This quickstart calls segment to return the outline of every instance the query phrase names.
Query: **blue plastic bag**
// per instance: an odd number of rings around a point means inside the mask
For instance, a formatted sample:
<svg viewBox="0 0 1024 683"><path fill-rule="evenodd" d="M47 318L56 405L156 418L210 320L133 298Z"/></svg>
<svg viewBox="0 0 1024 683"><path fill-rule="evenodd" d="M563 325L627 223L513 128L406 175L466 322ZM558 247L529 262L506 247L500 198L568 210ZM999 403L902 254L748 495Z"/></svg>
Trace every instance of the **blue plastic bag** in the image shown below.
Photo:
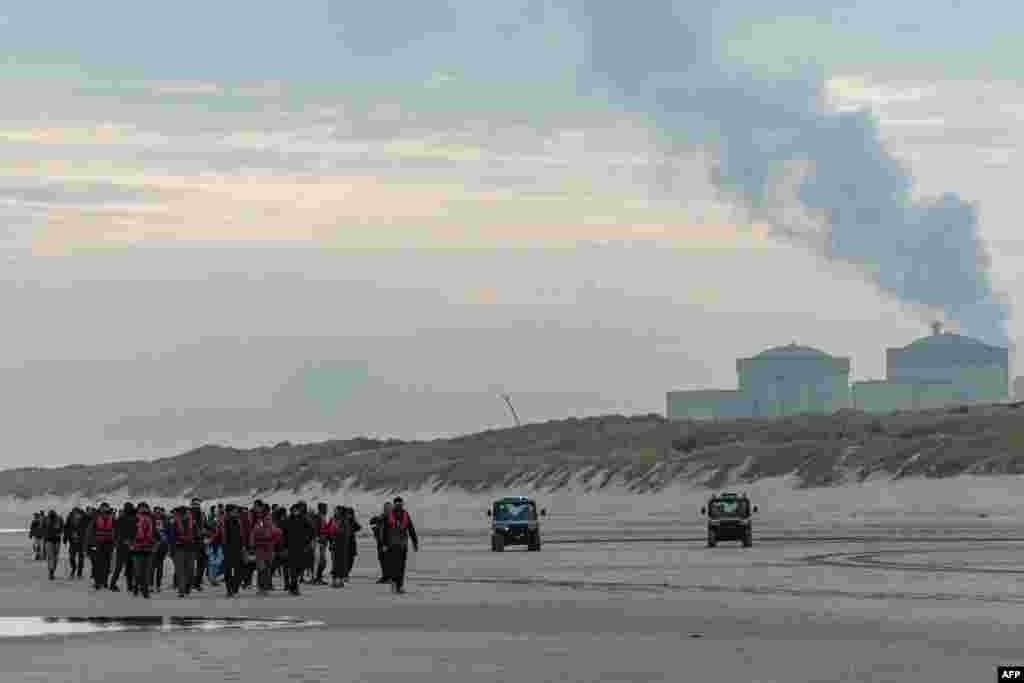
<svg viewBox="0 0 1024 683"><path fill-rule="evenodd" d="M223 577L223 561L224 559L222 546L216 545L207 545L208 567L208 573L210 578L217 579Z"/></svg>

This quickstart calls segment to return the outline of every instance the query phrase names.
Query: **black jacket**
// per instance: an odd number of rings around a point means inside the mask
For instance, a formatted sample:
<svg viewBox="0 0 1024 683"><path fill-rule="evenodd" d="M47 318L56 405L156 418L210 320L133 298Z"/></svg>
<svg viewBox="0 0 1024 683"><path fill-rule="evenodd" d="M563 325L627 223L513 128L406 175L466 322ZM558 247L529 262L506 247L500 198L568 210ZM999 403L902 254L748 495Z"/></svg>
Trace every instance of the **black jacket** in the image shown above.
<svg viewBox="0 0 1024 683"><path fill-rule="evenodd" d="M384 547L384 528L386 524L386 517L383 515L376 515L369 520L372 532L376 542L378 551L383 551Z"/></svg>
<svg viewBox="0 0 1024 683"><path fill-rule="evenodd" d="M304 552L315 537L316 532L307 517L300 515L298 516L289 516L282 525L282 546L288 551L289 557L293 557Z"/></svg>
<svg viewBox="0 0 1024 683"><path fill-rule="evenodd" d="M205 540L208 534L206 517L201 508L197 507L191 507L190 511L192 515L193 523L193 544L196 549L205 549Z"/></svg>
<svg viewBox="0 0 1024 683"><path fill-rule="evenodd" d="M358 548L357 534L362 530L362 527L353 516L349 521L351 525L351 533L348 540L349 546L349 552L353 555L357 554Z"/></svg>
<svg viewBox="0 0 1024 683"><path fill-rule="evenodd" d="M241 553L244 543L241 520L237 517L227 516L224 521L224 528L223 541L225 553Z"/></svg>
<svg viewBox="0 0 1024 683"><path fill-rule="evenodd" d="M74 512L70 514L64 528L64 542L72 546L83 546L85 539L85 534L87 527L87 519L84 512L79 512L76 521Z"/></svg>
<svg viewBox="0 0 1024 683"><path fill-rule="evenodd" d="M125 514L123 511L115 521L114 526L115 543L119 545L126 545L130 544L134 541L136 528L136 514Z"/></svg>
<svg viewBox="0 0 1024 683"><path fill-rule="evenodd" d="M45 520L43 526L43 539L48 542L61 543L63 532L63 522L59 515L50 516L48 515Z"/></svg>
<svg viewBox="0 0 1024 683"><path fill-rule="evenodd" d="M89 515L87 512L83 517L84 530L83 535L83 542L86 548L93 548L95 545L95 528L94 523L96 515Z"/></svg>

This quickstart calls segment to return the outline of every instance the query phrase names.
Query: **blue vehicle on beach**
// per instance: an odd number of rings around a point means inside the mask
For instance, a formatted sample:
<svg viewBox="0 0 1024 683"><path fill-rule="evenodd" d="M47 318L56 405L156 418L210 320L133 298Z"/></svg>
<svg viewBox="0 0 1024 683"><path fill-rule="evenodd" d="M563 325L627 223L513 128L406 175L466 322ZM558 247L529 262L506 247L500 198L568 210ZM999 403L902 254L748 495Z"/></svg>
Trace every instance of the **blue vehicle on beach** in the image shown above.
<svg viewBox="0 0 1024 683"><path fill-rule="evenodd" d="M486 515L491 518L491 552L502 552L507 545L526 545L529 551L537 551L541 549L540 518L547 515L546 509L541 509L539 515L535 501L524 497L507 497L496 500Z"/></svg>

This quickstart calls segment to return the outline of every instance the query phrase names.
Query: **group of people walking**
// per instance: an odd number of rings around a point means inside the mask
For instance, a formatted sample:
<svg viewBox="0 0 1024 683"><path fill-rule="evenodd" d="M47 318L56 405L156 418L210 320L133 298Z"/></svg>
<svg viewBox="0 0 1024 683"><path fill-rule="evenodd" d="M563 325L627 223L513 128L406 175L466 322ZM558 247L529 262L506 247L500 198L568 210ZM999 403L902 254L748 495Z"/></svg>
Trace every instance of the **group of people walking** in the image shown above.
<svg viewBox="0 0 1024 683"><path fill-rule="evenodd" d="M284 590L299 596L300 584L328 585L325 575L329 566L330 586L340 589L349 579L358 551L357 537L362 529L353 508L339 505L330 512L326 503L319 503L313 511L301 500L287 508L257 500L252 505L214 504L204 514L202 501L194 497L189 503L168 511L161 507L127 502L116 513L107 502L84 509L76 507L63 517L54 510L35 514L29 529L35 560L46 561L49 580L55 580L62 545L68 548L68 579L81 580L87 558L94 589L116 591L123 572L128 592L148 598L163 589L165 565L169 557L173 567L172 585L181 599L204 588L204 582L214 587L224 584L228 598L238 595L240 590L255 588L260 595L273 591L275 578L279 576ZM381 513L370 520L381 570L380 584L390 583L394 591L403 594L409 545L417 552L420 544L411 518L401 497L385 504Z"/></svg>

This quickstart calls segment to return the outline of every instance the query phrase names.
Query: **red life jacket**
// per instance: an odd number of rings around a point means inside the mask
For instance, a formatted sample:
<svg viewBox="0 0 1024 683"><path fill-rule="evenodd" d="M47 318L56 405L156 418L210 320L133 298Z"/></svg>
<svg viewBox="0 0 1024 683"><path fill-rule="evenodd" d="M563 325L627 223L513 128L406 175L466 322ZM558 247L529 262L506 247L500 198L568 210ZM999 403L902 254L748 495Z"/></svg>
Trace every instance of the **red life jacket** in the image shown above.
<svg viewBox="0 0 1024 683"><path fill-rule="evenodd" d="M335 534L335 530L333 520L324 518L320 520L319 531L319 537L322 539L327 539L332 538Z"/></svg>
<svg viewBox="0 0 1024 683"><path fill-rule="evenodd" d="M97 516L95 523L95 541L97 545L113 544L113 519L111 515L107 514L101 514Z"/></svg>
<svg viewBox="0 0 1024 683"><path fill-rule="evenodd" d="M394 511L390 512L387 520L389 528L399 528L403 530L408 529L410 522L410 517L407 511L402 510L400 519L396 520Z"/></svg>
<svg viewBox="0 0 1024 683"><path fill-rule="evenodd" d="M179 546L191 545L193 542L193 520L190 512L186 512L184 517L179 513L175 513L175 544Z"/></svg>
<svg viewBox="0 0 1024 683"><path fill-rule="evenodd" d="M139 512L136 516L136 526L134 542L132 545L134 550L149 550L153 546L155 541L153 521L149 514Z"/></svg>
<svg viewBox="0 0 1024 683"><path fill-rule="evenodd" d="M258 518L255 523L253 529L253 545L268 546L274 544L274 527L268 518Z"/></svg>

